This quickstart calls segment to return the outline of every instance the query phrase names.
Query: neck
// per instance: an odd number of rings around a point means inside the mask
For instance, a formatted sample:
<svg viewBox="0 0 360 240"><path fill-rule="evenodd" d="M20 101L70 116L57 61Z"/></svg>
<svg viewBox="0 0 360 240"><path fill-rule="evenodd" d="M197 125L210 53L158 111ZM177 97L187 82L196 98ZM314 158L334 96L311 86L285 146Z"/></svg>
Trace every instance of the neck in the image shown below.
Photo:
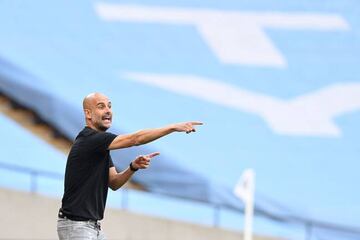
<svg viewBox="0 0 360 240"><path fill-rule="evenodd" d="M104 132L104 131L96 127L92 124L88 122L86 123L86 127L88 127L92 129L100 132Z"/></svg>

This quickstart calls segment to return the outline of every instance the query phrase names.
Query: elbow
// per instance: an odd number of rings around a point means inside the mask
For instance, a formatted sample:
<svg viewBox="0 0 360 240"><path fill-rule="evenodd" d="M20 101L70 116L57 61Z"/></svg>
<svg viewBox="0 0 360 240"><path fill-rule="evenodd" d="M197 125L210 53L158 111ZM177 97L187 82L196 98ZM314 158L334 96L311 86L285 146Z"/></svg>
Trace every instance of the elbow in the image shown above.
<svg viewBox="0 0 360 240"><path fill-rule="evenodd" d="M111 186L110 184L109 188L113 191L115 191L119 189L121 187Z"/></svg>
<svg viewBox="0 0 360 240"><path fill-rule="evenodd" d="M111 184L109 184L109 188L114 191L118 190Z"/></svg>
<svg viewBox="0 0 360 240"><path fill-rule="evenodd" d="M109 182L109 188L114 191L118 190L121 186L118 186L112 182Z"/></svg>
<svg viewBox="0 0 360 240"><path fill-rule="evenodd" d="M138 146L144 144L142 139L140 138L142 137L136 137L135 139L134 137L133 144L134 146Z"/></svg>
<svg viewBox="0 0 360 240"><path fill-rule="evenodd" d="M133 136L132 141L134 146L137 146L145 144L149 142L148 137L142 132L144 131L138 131L140 132L136 132Z"/></svg>

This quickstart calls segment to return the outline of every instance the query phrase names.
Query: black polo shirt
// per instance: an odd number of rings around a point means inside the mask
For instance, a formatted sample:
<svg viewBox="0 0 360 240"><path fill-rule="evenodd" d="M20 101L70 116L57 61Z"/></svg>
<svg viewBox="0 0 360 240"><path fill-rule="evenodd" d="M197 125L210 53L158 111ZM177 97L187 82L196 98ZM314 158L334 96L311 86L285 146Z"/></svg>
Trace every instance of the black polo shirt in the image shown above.
<svg viewBox="0 0 360 240"><path fill-rule="evenodd" d="M77 136L68 156L66 167L64 187L64 194L62 200L62 206L61 211L67 216L76 220L83 220L87 219L96 220L102 220L105 208L108 190L109 168L114 166L109 152L108 147L115 138L115 134L97 131L86 126Z"/></svg>

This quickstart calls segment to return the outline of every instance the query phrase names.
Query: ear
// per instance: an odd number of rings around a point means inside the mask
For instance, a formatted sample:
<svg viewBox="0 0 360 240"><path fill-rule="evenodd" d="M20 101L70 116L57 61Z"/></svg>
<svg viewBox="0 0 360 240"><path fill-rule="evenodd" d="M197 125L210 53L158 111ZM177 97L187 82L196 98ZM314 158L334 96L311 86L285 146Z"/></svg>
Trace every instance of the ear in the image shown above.
<svg viewBox="0 0 360 240"><path fill-rule="evenodd" d="M91 119L91 111L88 109L84 109L84 112L86 119Z"/></svg>

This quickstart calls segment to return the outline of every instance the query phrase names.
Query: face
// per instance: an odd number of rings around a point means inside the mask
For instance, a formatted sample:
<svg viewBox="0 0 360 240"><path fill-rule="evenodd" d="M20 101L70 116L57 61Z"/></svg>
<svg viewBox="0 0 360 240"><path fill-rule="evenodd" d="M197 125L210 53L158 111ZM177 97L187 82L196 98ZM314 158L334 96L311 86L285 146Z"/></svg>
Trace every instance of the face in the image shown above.
<svg viewBox="0 0 360 240"><path fill-rule="evenodd" d="M89 105L89 109L85 109L86 116L88 125L95 128L100 131L105 131L109 128L111 127L112 119L112 114L111 103L107 97L103 95L99 94L95 94L92 98L90 103Z"/></svg>

